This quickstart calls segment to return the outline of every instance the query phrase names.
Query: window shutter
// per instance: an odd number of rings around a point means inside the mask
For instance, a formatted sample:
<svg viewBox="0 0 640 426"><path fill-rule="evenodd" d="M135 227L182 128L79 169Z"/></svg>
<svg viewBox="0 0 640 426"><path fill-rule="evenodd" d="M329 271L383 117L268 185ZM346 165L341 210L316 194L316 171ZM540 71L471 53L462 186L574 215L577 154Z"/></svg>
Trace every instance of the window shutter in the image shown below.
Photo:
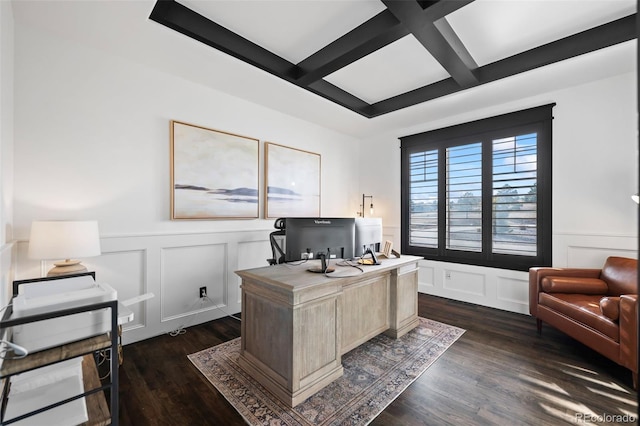
<svg viewBox="0 0 640 426"><path fill-rule="evenodd" d="M409 221L411 245L436 248L438 244L438 150L427 151L410 154L410 210Z"/></svg>
<svg viewBox="0 0 640 426"><path fill-rule="evenodd" d="M496 253L517 255L536 256L537 252L537 133L507 137L492 141L493 153L492 218L492 252Z"/></svg>
<svg viewBox="0 0 640 426"><path fill-rule="evenodd" d="M454 250L482 252L482 142L446 148L447 158L446 185L446 249Z"/></svg>

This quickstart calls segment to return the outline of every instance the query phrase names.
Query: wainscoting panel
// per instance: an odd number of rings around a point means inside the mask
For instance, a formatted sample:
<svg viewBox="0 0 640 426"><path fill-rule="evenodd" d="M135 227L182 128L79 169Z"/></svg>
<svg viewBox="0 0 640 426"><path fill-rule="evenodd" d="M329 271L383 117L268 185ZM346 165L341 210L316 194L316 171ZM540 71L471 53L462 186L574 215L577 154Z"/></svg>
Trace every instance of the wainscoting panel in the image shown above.
<svg viewBox="0 0 640 426"><path fill-rule="evenodd" d="M145 339L174 330L181 326L187 327L240 312L240 280L234 271L267 265L271 252L268 238L273 229L270 222L264 229L192 233L142 234L101 237L102 256L82 260L89 270L95 270L98 281L107 282L117 290L121 300L152 292L156 296L133 307L135 320L124 327L123 340L125 344ZM425 293L520 313L528 314L528 272L513 271L423 260L419 264L419 291ZM554 234L553 266L600 267L608 255L636 257L638 240L636 236ZM0 252L2 269L2 290L6 292L14 279L31 278L44 275L53 264L27 258L28 241L18 241L2 248ZM400 250L400 227L384 227L383 238L393 241L396 249ZM198 287L207 285L208 295L215 303L208 302L199 307Z"/></svg>
<svg viewBox="0 0 640 426"><path fill-rule="evenodd" d="M420 271L433 271L436 282L430 281L430 274L423 273L419 274L419 292L481 305L519 313L528 313L528 272L513 271L494 268L480 267L469 265L424 260L419 262Z"/></svg>
<svg viewBox="0 0 640 426"><path fill-rule="evenodd" d="M524 314L529 314L528 301L528 271L515 271L425 260L419 263L419 292ZM553 256L552 265L556 267L579 267L600 268L609 255L638 258L638 235L579 234L554 232L553 237ZM394 242L394 247L400 247L401 228L394 226L385 226L383 232L384 238Z"/></svg>
<svg viewBox="0 0 640 426"><path fill-rule="evenodd" d="M605 248L583 247L574 246L568 247L567 254L567 263L576 267L590 267L594 266L601 267L609 256L631 257L636 258L637 254L636 250L626 250L614 248Z"/></svg>
<svg viewBox="0 0 640 426"><path fill-rule="evenodd" d="M162 311L161 322L172 320L193 314L205 309L210 309L212 305L227 305L227 295L225 283L227 279L226 260L226 244L221 244L204 245L163 248L161 252L162 273L161 288ZM199 296L199 287L207 287L207 298L212 303L205 303Z"/></svg>
<svg viewBox="0 0 640 426"><path fill-rule="evenodd" d="M153 292L154 297L130 307L134 312L134 322L124 325L122 341L126 344L156 336L183 327L187 327L240 312L240 281L234 271L267 265L266 259L271 256L268 238L271 228L257 230L196 233L146 234L111 236L102 236L101 241L102 256L84 259L82 263L95 272L98 281L107 282L118 291L119 300L123 300ZM34 261L26 257L28 242L20 240L17 244L16 279L31 278L44 275L51 266L48 262ZM209 300L201 301L198 292L200 286L206 286Z"/></svg>
<svg viewBox="0 0 640 426"><path fill-rule="evenodd" d="M486 296L487 289L486 286L486 278L484 274L472 271L466 271L455 268L457 264L451 264L451 267L445 268L441 271L443 283L443 289L455 293L460 293L466 296L478 296L482 297Z"/></svg>
<svg viewBox="0 0 640 426"><path fill-rule="evenodd" d="M267 258L271 258L271 247L269 241L259 240L254 241L238 242L238 249L237 270L242 270L268 266ZM236 304L241 305L241 293L240 289L241 281L240 277L234 273L230 283L235 281L235 289L237 296ZM267 255L265 258L265 252Z"/></svg>
<svg viewBox="0 0 640 426"><path fill-rule="evenodd" d="M419 264L418 277L418 282L426 287L435 287L435 268L421 264Z"/></svg>
<svg viewBox="0 0 640 426"><path fill-rule="evenodd" d="M496 298L499 306L503 309L510 307L509 311L524 313L528 313L528 273L517 271L503 271L512 275L518 275L518 277L512 276L497 276L496 290L497 290ZM502 273L498 270L498 274Z"/></svg>
<svg viewBox="0 0 640 426"><path fill-rule="evenodd" d="M143 249L123 251L108 252L103 249L102 255L95 258L88 259L83 263L90 270L96 271L96 280L108 284L116 290L120 301L126 300L140 295L146 293L145 286L145 267L146 251ZM146 304L139 303L128 307L134 314L134 320L122 326L124 331L126 331L137 328L144 327L147 321Z"/></svg>
<svg viewBox="0 0 640 426"><path fill-rule="evenodd" d="M636 258L638 257L638 237L629 235L601 235L597 234L587 235L583 235L564 233L564 234L554 234L554 247L553 262L554 266L563 267L575 267L600 268L604 263L608 256L618 256Z"/></svg>

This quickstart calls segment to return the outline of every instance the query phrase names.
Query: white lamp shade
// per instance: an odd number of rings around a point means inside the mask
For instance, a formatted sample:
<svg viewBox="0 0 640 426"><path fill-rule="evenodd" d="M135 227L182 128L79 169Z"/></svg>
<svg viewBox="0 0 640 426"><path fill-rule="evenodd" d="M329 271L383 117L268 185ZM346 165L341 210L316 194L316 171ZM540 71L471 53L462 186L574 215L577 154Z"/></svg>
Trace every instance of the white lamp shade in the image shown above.
<svg viewBox="0 0 640 426"><path fill-rule="evenodd" d="M101 255L101 252L98 225L97 221L32 221L28 253L28 258L47 260L82 258Z"/></svg>

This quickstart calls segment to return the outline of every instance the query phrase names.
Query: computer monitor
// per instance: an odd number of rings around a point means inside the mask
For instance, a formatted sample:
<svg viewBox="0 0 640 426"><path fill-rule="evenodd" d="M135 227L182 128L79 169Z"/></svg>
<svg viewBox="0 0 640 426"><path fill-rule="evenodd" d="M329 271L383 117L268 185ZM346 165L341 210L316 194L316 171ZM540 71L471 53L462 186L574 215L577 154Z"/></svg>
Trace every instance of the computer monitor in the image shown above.
<svg viewBox="0 0 640 426"><path fill-rule="evenodd" d="M285 261L289 262L307 259L319 259L323 254L327 259L334 258L350 259L354 257L355 218L285 218Z"/></svg>
<svg viewBox="0 0 640 426"><path fill-rule="evenodd" d="M361 257L369 249L373 253L379 252L382 239L382 218L368 218L360 217L355 219L355 246L354 253L355 257Z"/></svg>

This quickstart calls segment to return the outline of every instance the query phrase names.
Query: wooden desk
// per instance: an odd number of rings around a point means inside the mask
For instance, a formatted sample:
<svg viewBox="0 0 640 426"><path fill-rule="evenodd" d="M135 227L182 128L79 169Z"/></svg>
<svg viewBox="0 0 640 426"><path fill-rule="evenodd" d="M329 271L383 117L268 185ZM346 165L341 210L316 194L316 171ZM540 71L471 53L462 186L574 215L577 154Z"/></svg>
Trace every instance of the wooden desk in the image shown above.
<svg viewBox="0 0 640 426"><path fill-rule="evenodd" d="M400 258L381 259L381 265L361 265L364 273L353 267L337 267L331 278L306 271L311 266L316 266L317 260L296 266L285 264L235 272L242 278L242 318L241 333L242 339L239 363L242 368L281 400L292 407L298 404L342 375L341 355L383 332L395 338L402 336L418 324L417 307L417 264L421 257L404 256Z"/></svg>

